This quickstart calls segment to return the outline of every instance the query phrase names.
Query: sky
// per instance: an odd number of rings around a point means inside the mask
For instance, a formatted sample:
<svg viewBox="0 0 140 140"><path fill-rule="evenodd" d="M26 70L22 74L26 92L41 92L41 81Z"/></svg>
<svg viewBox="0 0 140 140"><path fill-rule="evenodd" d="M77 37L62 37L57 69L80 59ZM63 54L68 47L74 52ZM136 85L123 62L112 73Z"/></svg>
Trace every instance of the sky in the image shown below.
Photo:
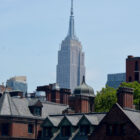
<svg viewBox="0 0 140 140"><path fill-rule="evenodd" d="M27 76L28 88L29 92L35 91L37 86L46 85L50 83L55 83L56 77L57 54L61 44L62 40L66 37L68 30L70 11L70 0L0 0L0 71L0 84L10 78L10 77L23 75ZM125 72L125 60L128 55L140 56L140 7L139 9L140 0L74 0L74 6L75 26L76 34L81 42L85 53L86 77L86 81L88 85L92 86L95 91L100 91L104 87L107 80L107 74L118 73Z"/></svg>

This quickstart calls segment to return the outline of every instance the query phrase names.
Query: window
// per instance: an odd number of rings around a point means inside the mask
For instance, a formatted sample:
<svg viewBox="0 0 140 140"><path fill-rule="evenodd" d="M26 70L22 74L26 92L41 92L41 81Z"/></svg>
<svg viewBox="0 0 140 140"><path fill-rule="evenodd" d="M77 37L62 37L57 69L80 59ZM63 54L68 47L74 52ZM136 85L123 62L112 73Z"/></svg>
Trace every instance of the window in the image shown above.
<svg viewBox="0 0 140 140"><path fill-rule="evenodd" d="M44 128L44 136L47 137L52 137L52 127L46 127L48 128Z"/></svg>
<svg viewBox="0 0 140 140"><path fill-rule="evenodd" d="M42 135L42 131L38 131L38 135L37 138L40 139Z"/></svg>
<svg viewBox="0 0 140 140"><path fill-rule="evenodd" d="M39 107L35 107L34 110L34 115L39 116L41 116L41 108Z"/></svg>
<svg viewBox="0 0 140 140"><path fill-rule="evenodd" d="M132 82L132 78L133 77L129 76L129 82Z"/></svg>
<svg viewBox="0 0 140 140"><path fill-rule="evenodd" d="M2 124L1 127L1 135L4 136L9 136L9 127L10 127L8 123L4 123L6 124Z"/></svg>
<svg viewBox="0 0 140 140"><path fill-rule="evenodd" d="M116 124L110 124L112 125L107 125L106 128L106 135L109 136L113 136L111 135L115 136L118 135L118 125Z"/></svg>
<svg viewBox="0 0 140 140"><path fill-rule="evenodd" d="M135 81L139 81L139 72L135 72Z"/></svg>
<svg viewBox="0 0 140 140"><path fill-rule="evenodd" d="M135 64L135 71L138 71L139 70L138 61L136 61Z"/></svg>
<svg viewBox="0 0 140 140"><path fill-rule="evenodd" d="M122 135L120 136L125 135L125 125L124 124L118 125L120 124L110 124L112 125L107 124L106 127L106 135L109 136L115 136Z"/></svg>
<svg viewBox="0 0 140 140"><path fill-rule="evenodd" d="M86 125L81 125L80 128L80 134L83 135L88 135L90 131L90 126Z"/></svg>
<svg viewBox="0 0 140 140"><path fill-rule="evenodd" d="M70 137L71 135L71 127L69 126L62 126L61 131L61 135L64 137Z"/></svg>
<svg viewBox="0 0 140 140"><path fill-rule="evenodd" d="M28 124L28 133L33 133L34 124L33 126L33 124Z"/></svg>
<svg viewBox="0 0 140 140"><path fill-rule="evenodd" d="M126 125L122 124L120 126L120 135L125 135L125 126Z"/></svg>
<svg viewBox="0 0 140 140"><path fill-rule="evenodd" d="M111 125L106 125L106 135L108 136L113 134L113 126Z"/></svg>

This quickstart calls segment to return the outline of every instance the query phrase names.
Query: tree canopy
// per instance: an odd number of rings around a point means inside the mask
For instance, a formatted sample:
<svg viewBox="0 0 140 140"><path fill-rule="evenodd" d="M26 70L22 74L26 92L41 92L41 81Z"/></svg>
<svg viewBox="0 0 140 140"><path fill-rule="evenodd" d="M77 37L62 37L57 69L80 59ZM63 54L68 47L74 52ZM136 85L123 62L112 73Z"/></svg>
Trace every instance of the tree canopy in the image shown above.
<svg viewBox="0 0 140 140"><path fill-rule="evenodd" d="M117 102L117 98L116 93L117 93L117 89L115 89L107 86L104 88L102 88L102 90L98 92L97 92L95 100L95 111L98 112L107 112L111 109L112 105L116 103ZM135 81L136 82L132 82L128 83L124 82L119 86L122 87L126 87L133 88L134 90L134 104L136 107L136 109L140 109L139 107L140 105L140 85L139 83Z"/></svg>
<svg viewBox="0 0 140 140"><path fill-rule="evenodd" d="M139 109L140 97L140 84L139 83L135 81L136 82L132 82L128 83L124 82L119 86L124 87L129 87L134 89L134 104L136 107L136 109Z"/></svg>
<svg viewBox="0 0 140 140"><path fill-rule="evenodd" d="M117 99L116 94L116 90L113 88L106 86L107 87L103 88L102 89L99 93L98 91L95 99L95 111L98 112L107 112L111 109L112 105L116 103Z"/></svg>

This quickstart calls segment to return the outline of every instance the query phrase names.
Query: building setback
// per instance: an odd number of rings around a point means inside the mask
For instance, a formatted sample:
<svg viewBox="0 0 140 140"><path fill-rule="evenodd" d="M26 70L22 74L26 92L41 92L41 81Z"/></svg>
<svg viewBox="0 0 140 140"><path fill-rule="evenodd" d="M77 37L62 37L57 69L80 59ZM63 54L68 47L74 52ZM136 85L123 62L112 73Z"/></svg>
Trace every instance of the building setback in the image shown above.
<svg viewBox="0 0 140 140"><path fill-rule="evenodd" d="M62 41L61 48L58 52L58 56L57 73L57 80L56 80L60 87L61 88L71 89L72 92L75 88L76 87L81 84L82 80L82 78L85 74L84 56L84 54L82 51L82 46L75 34L74 25L73 5L73 0L71 0L71 12L69 24L69 29L68 34L64 40Z"/></svg>

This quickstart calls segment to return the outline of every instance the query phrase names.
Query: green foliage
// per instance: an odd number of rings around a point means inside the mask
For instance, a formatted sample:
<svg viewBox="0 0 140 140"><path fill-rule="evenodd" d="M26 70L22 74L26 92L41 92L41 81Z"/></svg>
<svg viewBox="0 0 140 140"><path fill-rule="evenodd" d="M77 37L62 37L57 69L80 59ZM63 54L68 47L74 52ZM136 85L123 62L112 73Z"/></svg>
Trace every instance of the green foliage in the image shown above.
<svg viewBox="0 0 140 140"><path fill-rule="evenodd" d="M108 87L102 88L102 89L99 93L98 91L95 99L95 111L98 112L107 112L111 109L112 105L116 103L117 102L117 98L116 96L117 90L113 88L106 86ZM126 87L133 88L134 90L134 104L136 107L136 109L140 109L139 107L140 101L140 85L139 83L135 81L135 82L128 83L124 82L119 86L122 87Z"/></svg>
<svg viewBox="0 0 140 140"><path fill-rule="evenodd" d="M116 90L113 88L107 86L106 88L102 88L102 89L99 93L98 91L95 99L95 111L98 112L107 112L111 109L112 105L116 103L117 99L116 94Z"/></svg>
<svg viewBox="0 0 140 140"><path fill-rule="evenodd" d="M136 105L136 109L140 108L139 107L140 99L140 84L139 83L135 81L136 82L125 83L125 82L121 84L121 87L129 87L134 89L134 105Z"/></svg>

